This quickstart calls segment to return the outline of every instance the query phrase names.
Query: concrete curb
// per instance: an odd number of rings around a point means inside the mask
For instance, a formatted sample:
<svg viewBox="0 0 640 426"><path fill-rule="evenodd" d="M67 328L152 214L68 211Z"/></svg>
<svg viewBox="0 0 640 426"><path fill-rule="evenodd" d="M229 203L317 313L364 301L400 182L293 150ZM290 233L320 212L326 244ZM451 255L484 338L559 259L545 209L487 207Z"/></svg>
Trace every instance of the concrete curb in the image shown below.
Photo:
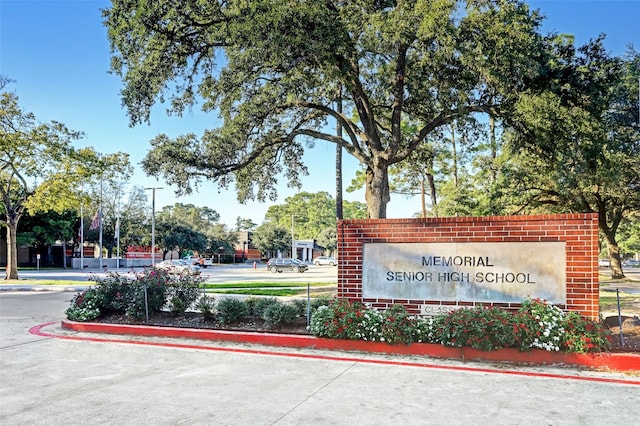
<svg viewBox="0 0 640 426"><path fill-rule="evenodd" d="M520 352L514 349L505 349L488 352L467 348L455 348L434 344L391 345L387 343L318 338L313 336L249 332L238 332L204 329L192 329L152 326L78 322L63 320L61 324L63 328L76 331L120 335L128 335L154 337L165 337L261 344L262 345L317 349L365 352L404 355L418 355L464 361L484 361L531 365L562 365L606 369L618 372L640 372L640 354L619 353L572 354L532 350L528 352Z"/></svg>

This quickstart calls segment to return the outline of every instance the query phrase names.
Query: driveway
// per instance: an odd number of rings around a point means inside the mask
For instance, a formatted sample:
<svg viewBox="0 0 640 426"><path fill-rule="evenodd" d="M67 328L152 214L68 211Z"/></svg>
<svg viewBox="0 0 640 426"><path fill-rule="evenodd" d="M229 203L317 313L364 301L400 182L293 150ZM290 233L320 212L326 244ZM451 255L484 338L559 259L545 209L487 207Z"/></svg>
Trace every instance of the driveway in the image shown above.
<svg viewBox="0 0 640 426"><path fill-rule="evenodd" d="M421 357L380 356L358 353L300 350L204 341L99 335L71 332L60 328L59 322L72 295L58 292L0 293L0 425L60 424L125 425L307 425L408 425L420 424L473 425L487 423L500 425L529 424L580 425L635 424L640 415L637 397L640 390L640 379L619 374L560 368L514 368L509 366L441 361ZM33 326L54 322L41 328L44 334L34 334Z"/></svg>

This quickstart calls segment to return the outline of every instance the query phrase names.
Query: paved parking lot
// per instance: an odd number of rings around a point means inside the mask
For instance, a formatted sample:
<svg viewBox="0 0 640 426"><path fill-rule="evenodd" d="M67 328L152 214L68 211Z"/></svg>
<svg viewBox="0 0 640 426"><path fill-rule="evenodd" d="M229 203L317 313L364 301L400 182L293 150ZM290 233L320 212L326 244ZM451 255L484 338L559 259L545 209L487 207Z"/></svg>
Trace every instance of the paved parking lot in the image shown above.
<svg viewBox="0 0 640 426"><path fill-rule="evenodd" d="M266 265L262 264L258 265L254 268L252 264L243 264L227 265L223 264L202 268L202 275L209 282L215 283L257 281L307 282L337 282L337 266L322 266L310 265L309 270L303 273L284 272L280 273L273 273L267 270ZM106 272L99 269L59 269L51 270L51 269L20 271L19 275L21 279L73 280L80 283L88 281L92 276L103 277L110 273L129 274L133 272L140 272L143 268L122 268L118 269L110 269Z"/></svg>

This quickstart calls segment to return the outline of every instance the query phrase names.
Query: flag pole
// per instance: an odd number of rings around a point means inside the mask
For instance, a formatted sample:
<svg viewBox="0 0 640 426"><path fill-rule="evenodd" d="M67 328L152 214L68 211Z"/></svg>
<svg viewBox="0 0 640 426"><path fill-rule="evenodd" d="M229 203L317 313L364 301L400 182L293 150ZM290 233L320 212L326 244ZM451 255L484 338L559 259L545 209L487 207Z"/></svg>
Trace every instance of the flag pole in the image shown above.
<svg viewBox="0 0 640 426"><path fill-rule="evenodd" d="M120 218L119 216L116 220L116 228L117 248L117 262L116 269L119 269L120 259Z"/></svg>
<svg viewBox="0 0 640 426"><path fill-rule="evenodd" d="M115 233L117 245L116 258L116 270L119 270L120 258L120 207L119 202L120 204L120 193L122 184L123 183L119 182L116 197L116 226Z"/></svg>
<svg viewBox="0 0 640 426"><path fill-rule="evenodd" d="M99 256L99 266L101 270L103 267L103 235L102 212L102 207L103 185L103 180L101 174L100 189L100 196L99 215L98 220L99 218L99 247L100 251Z"/></svg>
<svg viewBox="0 0 640 426"><path fill-rule="evenodd" d="M83 270L84 268L84 251L83 247L84 241L84 235L83 214L83 205L81 202L81 208L80 212L81 216L80 227L80 269Z"/></svg>

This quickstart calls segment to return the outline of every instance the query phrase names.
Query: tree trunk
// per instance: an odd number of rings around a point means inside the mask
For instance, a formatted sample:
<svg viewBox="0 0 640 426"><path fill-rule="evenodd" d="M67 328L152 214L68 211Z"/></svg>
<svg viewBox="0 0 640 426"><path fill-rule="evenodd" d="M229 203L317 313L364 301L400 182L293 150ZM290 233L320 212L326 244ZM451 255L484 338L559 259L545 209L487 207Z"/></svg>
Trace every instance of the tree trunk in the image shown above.
<svg viewBox="0 0 640 426"><path fill-rule="evenodd" d="M335 163L336 171L336 219L339 220L343 219L343 207L342 184L342 148L340 144L336 144L336 159ZM338 138L342 138L342 126L340 121L337 121L336 133ZM337 112L342 115L342 105L341 90L339 96L337 103Z"/></svg>
<svg viewBox="0 0 640 426"><path fill-rule="evenodd" d="M369 218L376 219L386 218L386 214L387 204L390 200L388 173L387 165L380 165L382 161L378 158L373 160L373 167L368 165L366 172L366 186L365 197L368 209Z"/></svg>
<svg viewBox="0 0 640 426"><path fill-rule="evenodd" d="M622 269L620 253L620 249L615 239L615 235L613 233L610 229L606 229L606 227L600 226L605 238L610 259L611 279L621 279L626 278L624 274Z"/></svg>
<svg viewBox="0 0 640 426"><path fill-rule="evenodd" d="M496 160L497 156L497 146L495 124L495 118L491 115L489 116L490 138L491 161L490 168L491 172L490 173L490 184L494 184L497 180Z"/></svg>
<svg viewBox="0 0 640 426"><path fill-rule="evenodd" d="M456 144L455 133L455 124L451 124L451 134L452 156L453 165L452 168L452 176L455 188L458 188L458 157Z"/></svg>
<svg viewBox="0 0 640 426"><path fill-rule="evenodd" d="M434 175L430 173L427 173L427 180L430 192L431 200L433 215L434 217L438 217L437 204L437 196Z"/></svg>
<svg viewBox="0 0 640 426"><path fill-rule="evenodd" d="M5 280L11 280L18 279L17 256L17 221L7 218L7 240L7 258L6 273Z"/></svg>
<svg viewBox="0 0 640 426"><path fill-rule="evenodd" d="M421 198L422 214L422 218L426 218L426 198L425 191L426 193L425 184L425 178L423 177L420 182L421 190Z"/></svg>
<svg viewBox="0 0 640 426"><path fill-rule="evenodd" d="M66 256L67 246L66 242L63 238L62 243L62 255L63 269L66 269L67 267L67 254Z"/></svg>

